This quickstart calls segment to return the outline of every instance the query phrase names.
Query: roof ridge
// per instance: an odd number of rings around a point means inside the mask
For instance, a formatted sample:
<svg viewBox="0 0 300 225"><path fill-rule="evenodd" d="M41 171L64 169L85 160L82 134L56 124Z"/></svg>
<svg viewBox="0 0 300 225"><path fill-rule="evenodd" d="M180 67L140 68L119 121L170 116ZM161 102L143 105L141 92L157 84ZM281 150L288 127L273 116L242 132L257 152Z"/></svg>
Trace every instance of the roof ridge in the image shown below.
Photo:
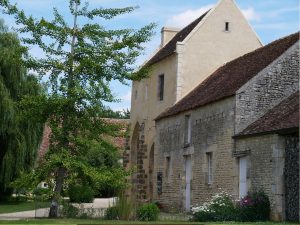
<svg viewBox="0 0 300 225"><path fill-rule="evenodd" d="M176 51L176 46L177 42L180 42L184 40L195 28L202 20L208 13L211 9L210 9L204 13L199 17L180 30L167 44L160 49L159 49L157 53L152 56L146 64L145 62L145 65L150 66L171 55Z"/></svg>
<svg viewBox="0 0 300 225"><path fill-rule="evenodd" d="M230 96L233 96L238 89L265 68L270 65L297 42L299 41L299 32L297 32L274 41L265 46L262 47L237 58L227 63L220 67L208 77L174 105L166 110L158 116L155 120L158 120L162 118L172 116L182 112L194 109L212 102L220 100Z"/></svg>

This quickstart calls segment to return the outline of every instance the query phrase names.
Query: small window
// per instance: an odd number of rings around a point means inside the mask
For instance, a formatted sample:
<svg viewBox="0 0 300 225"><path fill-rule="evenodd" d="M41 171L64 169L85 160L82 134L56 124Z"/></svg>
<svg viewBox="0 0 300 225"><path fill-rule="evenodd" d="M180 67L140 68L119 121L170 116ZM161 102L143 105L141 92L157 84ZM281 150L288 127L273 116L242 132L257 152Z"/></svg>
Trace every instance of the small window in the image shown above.
<svg viewBox="0 0 300 225"><path fill-rule="evenodd" d="M170 157L166 157L165 172L165 174L168 181L170 178L171 165L171 161Z"/></svg>
<svg viewBox="0 0 300 225"><path fill-rule="evenodd" d="M135 91L135 99L137 99L138 95L138 91L136 89Z"/></svg>
<svg viewBox="0 0 300 225"><path fill-rule="evenodd" d="M208 184L212 184L213 180L213 163L212 159L213 161L212 155L213 157L212 152L208 152L210 153L206 153L207 157L207 182Z"/></svg>
<svg viewBox="0 0 300 225"><path fill-rule="evenodd" d="M158 172L157 175L157 194L160 195L162 194L162 186L163 176L162 172Z"/></svg>
<svg viewBox="0 0 300 225"><path fill-rule="evenodd" d="M225 31L229 31L229 22L225 22Z"/></svg>
<svg viewBox="0 0 300 225"><path fill-rule="evenodd" d="M186 115L185 118L185 129L184 140L184 144L185 146L189 146L191 142L191 117L190 115Z"/></svg>
<svg viewBox="0 0 300 225"><path fill-rule="evenodd" d="M158 99L159 101L163 101L164 99L164 75L159 75L158 80Z"/></svg>

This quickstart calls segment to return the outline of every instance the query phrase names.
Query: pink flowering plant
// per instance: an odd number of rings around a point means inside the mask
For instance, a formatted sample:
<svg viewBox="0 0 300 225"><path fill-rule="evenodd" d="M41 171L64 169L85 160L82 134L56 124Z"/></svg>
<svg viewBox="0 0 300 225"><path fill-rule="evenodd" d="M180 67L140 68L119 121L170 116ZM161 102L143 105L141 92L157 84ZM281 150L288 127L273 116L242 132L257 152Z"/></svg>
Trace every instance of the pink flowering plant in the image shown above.
<svg viewBox="0 0 300 225"><path fill-rule="evenodd" d="M229 194L223 191L213 196L210 201L206 202L199 206L191 207L191 220L194 221L204 222L211 221L265 221L269 219L270 207L270 203L267 195L263 191L255 192L250 193L242 199L236 200Z"/></svg>
<svg viewBox="0 0 300 225"><path fill-rule="evenodd" d="M252 192L248 193L248 195L241 199L240 200L237 205L237 209L239 216L239 220L242 221L264 221L269 219L270 209L270 204L268 196L262 191L255 191L257 192Z"/></svg>

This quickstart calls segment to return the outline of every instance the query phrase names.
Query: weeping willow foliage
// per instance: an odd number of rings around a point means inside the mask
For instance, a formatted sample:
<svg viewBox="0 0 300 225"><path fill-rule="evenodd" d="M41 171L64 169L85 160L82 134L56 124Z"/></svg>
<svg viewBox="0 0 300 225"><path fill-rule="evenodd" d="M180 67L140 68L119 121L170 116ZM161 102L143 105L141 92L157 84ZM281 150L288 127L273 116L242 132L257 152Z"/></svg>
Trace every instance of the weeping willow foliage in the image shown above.
<svg viewBox="0 0 300 225"><path fill-rule="evenodd" d="M10 182L16 178L21 171L28 171L33 167L36 157L39 144L41 140L43 128L43 124L24 117L22 111L19 106L19 104L23 97L38 95L42 94L42 89L37 80L34 76L28 75L26 69L23 65L22 61L26 54L26 48L22 47L16 34L8 31L4 24L3 20L0 20L0 193L6 193L10 183Z"/></svg>

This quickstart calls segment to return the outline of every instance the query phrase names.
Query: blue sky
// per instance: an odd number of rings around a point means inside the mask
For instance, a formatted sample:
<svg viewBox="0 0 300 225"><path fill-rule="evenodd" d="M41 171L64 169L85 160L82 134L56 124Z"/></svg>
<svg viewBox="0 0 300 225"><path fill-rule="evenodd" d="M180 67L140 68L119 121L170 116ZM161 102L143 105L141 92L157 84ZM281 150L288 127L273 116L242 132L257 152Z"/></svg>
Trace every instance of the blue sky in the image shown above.
<svg viewBox="0 0 300 225"><path fill-rule="evenodd" d="M160 40L160 29L164 26L183 27L218 2L218 0L124 0L89 0L91 7L115 7L140 6L137 10L131 14L123 15L111 21L99 20L98 22L109 28L121 28L126 27L135 28L139 28L149 23L154 22L157 24L156 33L150 42L145 45L145 52L138 60L137 65L142 64L153 51L159 46ZM267 44L279 38L295 32L299 30L299 0L236 0L236 2L264 44ZM33 15L37 18L43 16L49 19L53 18L51 9L54 7L58 8L62 14L68 16L67 9L67 0L12 0L13 2L17 2L20 8L24 9L28 13ZM113 110L120 110L124 108L130 108L131 87L122 85L114 81L111 85L114 93L121 101L120 103L109 104ZM14 26L14 20L11 16L3 15L0 11L0 18L4 18L7 25ZM42 55L41 50L32 47L31 52L34 56L38 56Z"/></svg>

